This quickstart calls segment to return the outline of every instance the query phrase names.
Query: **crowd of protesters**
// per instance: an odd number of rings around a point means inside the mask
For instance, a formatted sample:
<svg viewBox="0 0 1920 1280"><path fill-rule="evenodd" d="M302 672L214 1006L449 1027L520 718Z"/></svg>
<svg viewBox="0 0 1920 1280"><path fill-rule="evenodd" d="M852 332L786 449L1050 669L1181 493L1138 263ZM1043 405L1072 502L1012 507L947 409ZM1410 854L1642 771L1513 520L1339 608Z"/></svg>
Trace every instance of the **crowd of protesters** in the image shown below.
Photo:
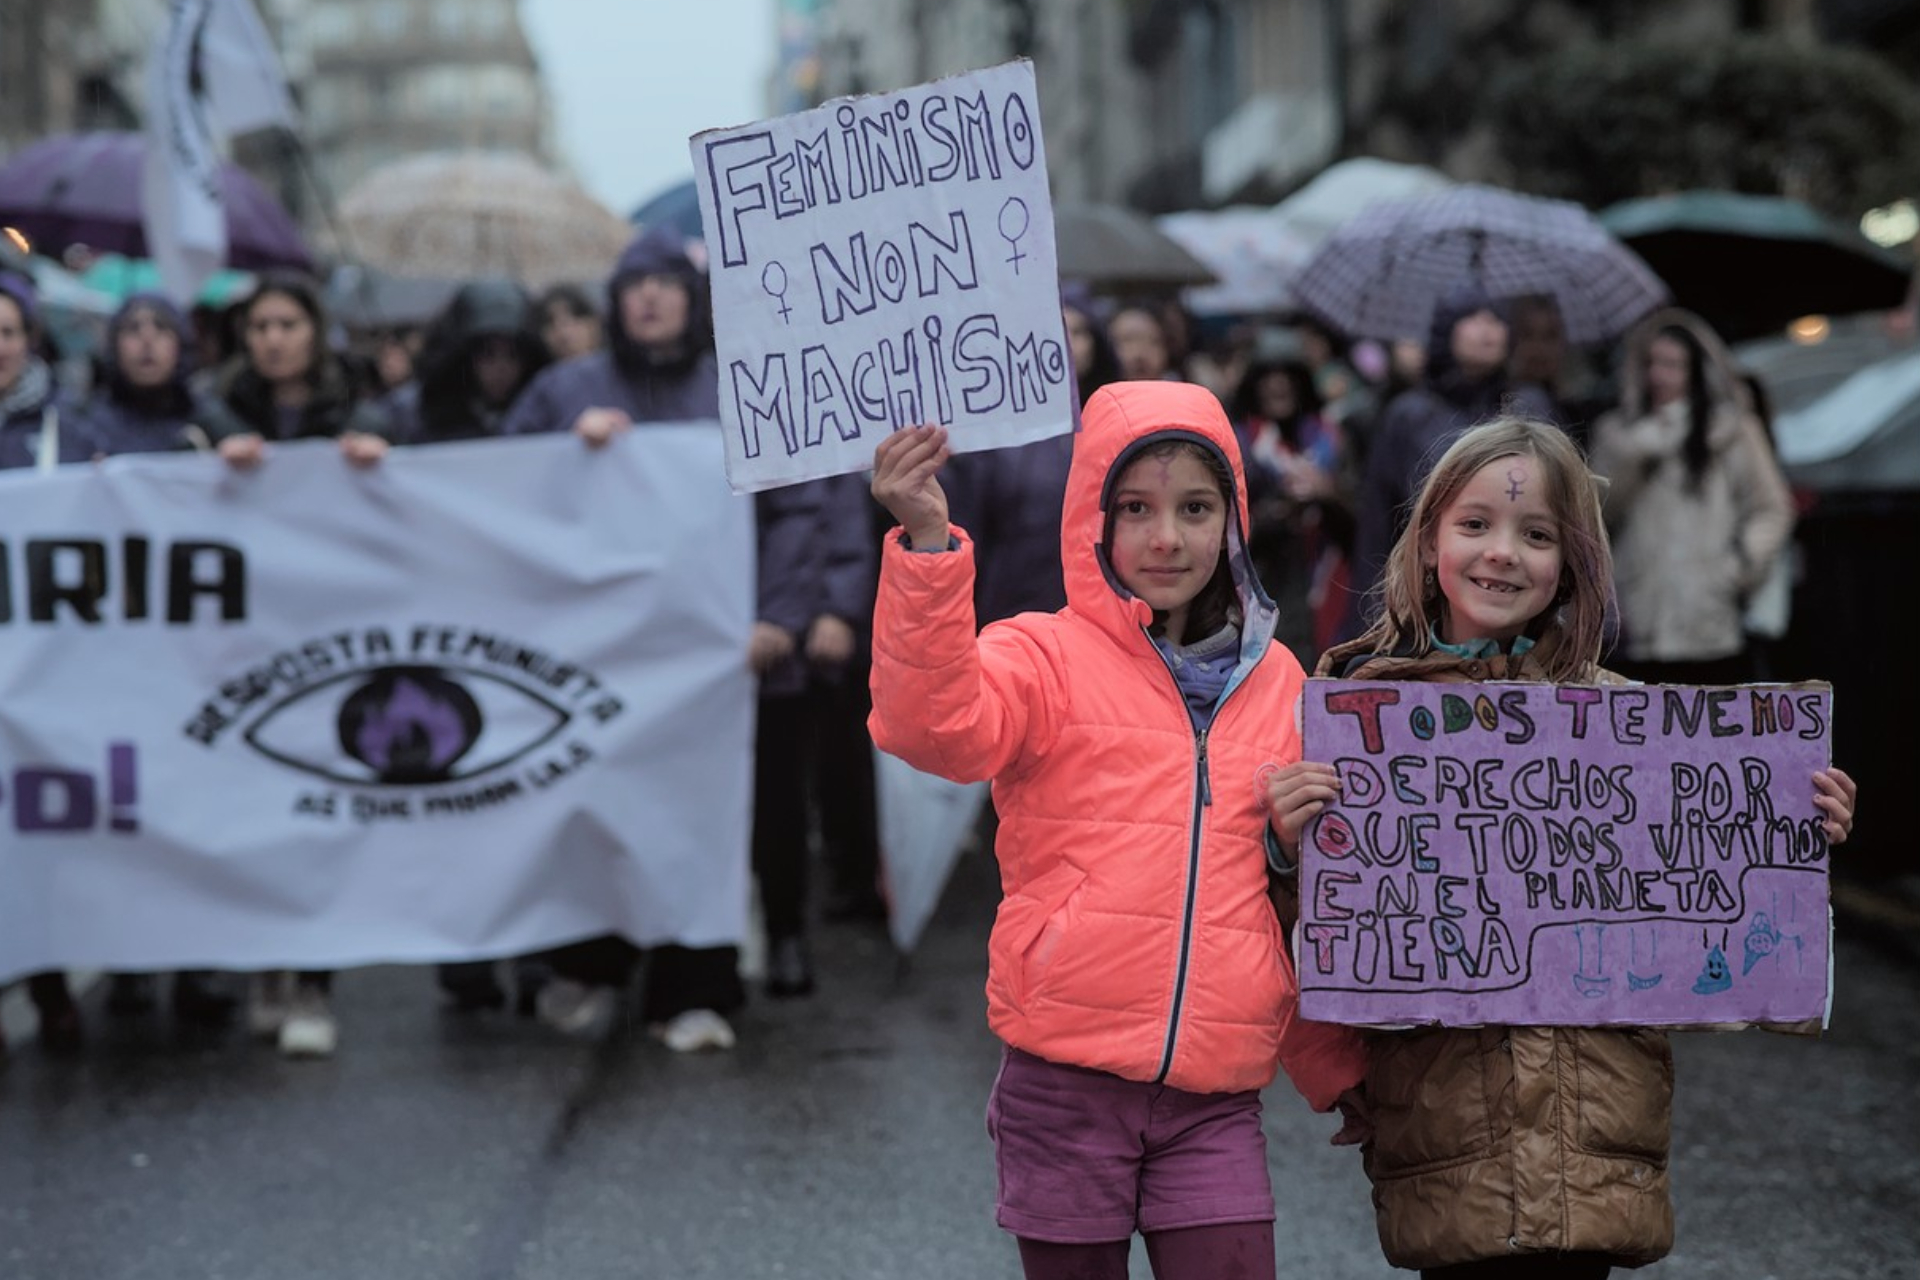
<svg viewBox="0 0 1920 1280"><path fill-rule="evenodd" d="M1496 298L1465 281L1439 301L1428 334L1350 344L1303 316L1196 321L1169 298L1104 298L1070 283L1061 304L1082 400L1110 381L1171 379L1204 385L1224 406L1246 464L1252 554L1278 613L1277 636L1309 670L1324 650L1367 629L1383 562L1434 459L1468 427L1504 411L1563 428L1611 484L1604 508L1618 563L1619 609L1610 622L1616 666L1647 678L1724 683L1755 677L1742 606L1776 567L1792 533L1793 509L1753 397L1722 343L1696 316L1661 312L1610 352L1569 351L1549 300ZM87 387L61 385L29 281L0 273L0 468L48 467L130 452L214 451L238 468L263 465L273 440L335 438L348 465L375 466L388 449L538 432L571 432L592 448L645 423L718 417L708 286L688 246L666 231L638 235L599 291L562 285L537 296L504 279L468 282L420 334L345 335L330 319L317 281L270 272L213 327L153 293L130 296L109 321ZM810 996L817 985L807 938L814 919L883 921L867 710L869 633L883 515L857 475L758 494L758 612L746 661L759 678L752 862L767 940L764 991L781 999ZM517 1006L562 1032L589 1033L605 1025L631 983L657 1036L678 1051L732 1047L731 1018L748 997L737 948L637 947L609 936L514 961L505 979L495 963L448 964L437 970L443 997L460 1010ZM977 545L977 624L1065 604L1058 525L1075 437L1060 436L1020 447L956 456L943 477L954 517ZM180 1017L215 1022L237 1016L292 1057L331 1055L338 1039L327 972L170 976L171 1008ZM64 974L26 980L47 1051L81 1049L85 1023ZM112 976L106 1010L135 1013L155 1004L155 976Z"/></svg>

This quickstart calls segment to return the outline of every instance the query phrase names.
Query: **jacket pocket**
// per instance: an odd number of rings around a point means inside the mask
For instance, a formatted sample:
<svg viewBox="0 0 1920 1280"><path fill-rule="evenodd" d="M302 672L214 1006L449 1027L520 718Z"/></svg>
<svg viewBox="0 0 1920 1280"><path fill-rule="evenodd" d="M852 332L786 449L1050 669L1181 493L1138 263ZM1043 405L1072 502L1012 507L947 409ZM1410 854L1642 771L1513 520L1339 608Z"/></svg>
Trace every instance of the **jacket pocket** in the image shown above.
<svg viewBox="0 0 1920 1280"><path fill-rule="evenodd" d="M1639 1028L1595 1028L1570 1032L1578 1058L1578 1126L1576 1139L1582 1149L1595 1155L1628 1157L1664 1167L1669 1157L1673 1070L1670 1044L1664 1032Z"/></svg>
<svg viewBox="0 0 1920 1280"><path fill-rule="evenodd" d="M1368 1038L1370 1062L1366 1086L1376 1129L1367 1171L1376 1181L1402 1177L1483 1155L1511 1137L1511 1117L1496 1114L1495 1099L1511 1099L1513 1084L1511 1056L1501 1050L1498 1030L1433 1028L1406 1032L1377 1033Z"/></svg>
<svg viewBox="0 0 1920 1280"><path fill-rule="evenodd" d="M1024 1012L1065 931L1063 919L1070 900L1086 880L1086 871L1070 863L1061 863L1003 900L996 917L993 955L1005 963L1004 990L1012 1004Z"/></svg>

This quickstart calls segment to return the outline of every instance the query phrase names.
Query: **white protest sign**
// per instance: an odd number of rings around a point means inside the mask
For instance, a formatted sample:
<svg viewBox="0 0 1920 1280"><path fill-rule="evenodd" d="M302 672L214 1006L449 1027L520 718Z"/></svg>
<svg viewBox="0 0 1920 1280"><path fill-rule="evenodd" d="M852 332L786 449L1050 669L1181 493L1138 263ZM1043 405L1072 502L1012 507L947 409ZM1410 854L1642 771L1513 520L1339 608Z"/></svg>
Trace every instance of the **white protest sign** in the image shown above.
<svg viewBox="0 0 1920 1280"><path fill-rule="evenodd" d="M1053 220L1033 67L1023 60L893 93L835 100L809 111L693 136L690 146L707 234L729 481L740 492L864 469L886 432L932 420L949 425L957 451L1005 447L1072 430L1077 388L1060 312Z"/></svg>

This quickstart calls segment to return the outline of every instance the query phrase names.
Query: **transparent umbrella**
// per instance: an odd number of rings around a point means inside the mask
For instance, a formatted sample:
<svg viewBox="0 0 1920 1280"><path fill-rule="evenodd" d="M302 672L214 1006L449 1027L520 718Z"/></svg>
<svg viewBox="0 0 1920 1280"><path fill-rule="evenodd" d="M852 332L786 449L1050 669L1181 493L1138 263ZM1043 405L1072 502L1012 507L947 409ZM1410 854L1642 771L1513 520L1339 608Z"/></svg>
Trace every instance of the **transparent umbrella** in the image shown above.
<svg viewBox="0 0 1920 1280"><path fill-rule="evenodd" d="M526 155L508 152L436 152L401 160L369 173L344 196L339 207L349 250L368 266L403 276L451 279L504 276L534 290L559 283L604 279L632 235L632 228L576 184Z"/></svg>

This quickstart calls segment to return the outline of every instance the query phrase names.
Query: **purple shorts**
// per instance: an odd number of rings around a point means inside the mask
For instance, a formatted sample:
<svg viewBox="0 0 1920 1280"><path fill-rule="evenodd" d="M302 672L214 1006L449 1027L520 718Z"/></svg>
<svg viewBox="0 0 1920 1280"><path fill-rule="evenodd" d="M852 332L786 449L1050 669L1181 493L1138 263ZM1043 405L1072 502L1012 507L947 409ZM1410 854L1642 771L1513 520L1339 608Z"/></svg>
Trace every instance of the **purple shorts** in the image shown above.
<svg viewBox="0 0 1920 1280"><path fill-rule="evenodd" d="M1267 1163L1259 1091L1209 1095L1127 1080L1105 1072L1057 1064L1008 1047L988 1104L987 1125L995 1144L998 1178L997 1223L1015 1235L1047 1242L1077 1244L1124 1240L1133 1234L1237 1222L1273 1221L1275 1212Z"/></svg>

